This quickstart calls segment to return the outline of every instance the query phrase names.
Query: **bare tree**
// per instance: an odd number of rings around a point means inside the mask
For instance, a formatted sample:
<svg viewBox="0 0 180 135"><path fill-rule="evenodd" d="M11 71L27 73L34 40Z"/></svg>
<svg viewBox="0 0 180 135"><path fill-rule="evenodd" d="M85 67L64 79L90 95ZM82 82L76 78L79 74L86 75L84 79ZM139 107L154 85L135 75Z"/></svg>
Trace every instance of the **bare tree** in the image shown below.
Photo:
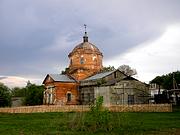
<svg viewBox="0 0 180 135"><path fill-rule="evenodd" d="M122 65L118 67L119 70L125 74L129 76L132 76L137 74L137 73L136 69L132 69L129 65Z"/></svg>

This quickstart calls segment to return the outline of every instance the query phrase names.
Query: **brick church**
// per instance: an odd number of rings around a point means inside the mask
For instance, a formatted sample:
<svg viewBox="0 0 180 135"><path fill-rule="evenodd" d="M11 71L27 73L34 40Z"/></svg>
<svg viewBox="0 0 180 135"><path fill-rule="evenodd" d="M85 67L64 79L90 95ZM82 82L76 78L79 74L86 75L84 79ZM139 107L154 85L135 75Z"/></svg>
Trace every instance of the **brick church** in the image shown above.
<svg viewBox="0 0 180 135"><path fill-rule="evenodd" d="M43 82L45 86L44 97L44 104L68 105L83 104L89 104L93 102L99 96L103 96L104 100L104 106L123 104L139 104L148 103L149 97L149 86L146 84L130 76L126 75L117 69L113 71L99 72L103 69L102 62L103 56L99 49L94 45L88 41L88 37L85 29L85 33L83 37L83 42L79 44L70 52L68 56L70 62L68 67L64 74L48 74L45 78Z"/></svg>
<svg viewBox="0 0 180 135"><path fill-rule="evenodd" d="M103 55L95 45L89 42L88 41L88 36L86 31L85 30L85 34L83 37L83 42L79 44L70 52L68 56L70 61L68 69L65 74L48 74L45 78L43 82L45 86L44 97L44 104L59 104L63 105L68 104L79 104L79 89L80 81L98 73L103 67L102 64Z"/></svg>

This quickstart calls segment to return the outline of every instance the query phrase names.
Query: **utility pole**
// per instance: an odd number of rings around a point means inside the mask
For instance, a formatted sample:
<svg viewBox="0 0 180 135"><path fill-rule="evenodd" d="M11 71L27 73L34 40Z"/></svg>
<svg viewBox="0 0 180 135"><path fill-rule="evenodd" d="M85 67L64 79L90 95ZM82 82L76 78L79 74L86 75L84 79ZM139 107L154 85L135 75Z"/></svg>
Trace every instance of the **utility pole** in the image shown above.
<svg viewBox="0 0 180 135"><path fill-rule="evenodd" d="M174 72L173 74L173 89L178 89L178 87L174 76Z"/></svg>

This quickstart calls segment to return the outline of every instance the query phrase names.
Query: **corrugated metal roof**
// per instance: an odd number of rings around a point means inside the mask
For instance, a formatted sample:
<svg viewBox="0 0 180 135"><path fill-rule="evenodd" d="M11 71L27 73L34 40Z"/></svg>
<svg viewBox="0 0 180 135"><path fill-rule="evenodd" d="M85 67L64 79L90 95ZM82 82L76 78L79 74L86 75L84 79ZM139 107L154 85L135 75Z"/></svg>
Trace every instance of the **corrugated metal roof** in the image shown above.
<svg viewBox="0 0 180 135"><path fill-rule="evenodd" d="M109 71L107 72L100 73L85 79L82 81L86 81L99 79L111 74L112 73L115 71Z"/></svg>
<svg viewBox="0 0 180 135"><path fill-rule="evenodd" d="M58 74L49 74L49 75L54 81L65 82L76 82L76 81L70 78L66 75Z"/></svg>

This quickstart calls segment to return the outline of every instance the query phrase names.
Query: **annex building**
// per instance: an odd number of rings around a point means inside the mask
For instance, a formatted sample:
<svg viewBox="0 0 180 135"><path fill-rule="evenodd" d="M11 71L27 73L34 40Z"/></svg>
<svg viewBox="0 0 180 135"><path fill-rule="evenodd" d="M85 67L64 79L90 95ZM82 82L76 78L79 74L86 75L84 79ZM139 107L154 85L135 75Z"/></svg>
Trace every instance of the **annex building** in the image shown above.
<svg viewBox="0 0 180 135"><path fill-rule="evenodd" d="M95 101L98 96L103 96L104 100L104 105L123 104L140 104L148 102L149 89L148 85L132 77L126 75L118 70L105 72L101 72L103 68L102 62L103 58L102 52L93 44L88 41L88 36L86 30L83 38L83 42L75 46L75 48L68 54L69 60L69 66L64 74L47 74L43 82L45 86L44 97L44 104L70 105L81 104L89 104Z"/></svg>

